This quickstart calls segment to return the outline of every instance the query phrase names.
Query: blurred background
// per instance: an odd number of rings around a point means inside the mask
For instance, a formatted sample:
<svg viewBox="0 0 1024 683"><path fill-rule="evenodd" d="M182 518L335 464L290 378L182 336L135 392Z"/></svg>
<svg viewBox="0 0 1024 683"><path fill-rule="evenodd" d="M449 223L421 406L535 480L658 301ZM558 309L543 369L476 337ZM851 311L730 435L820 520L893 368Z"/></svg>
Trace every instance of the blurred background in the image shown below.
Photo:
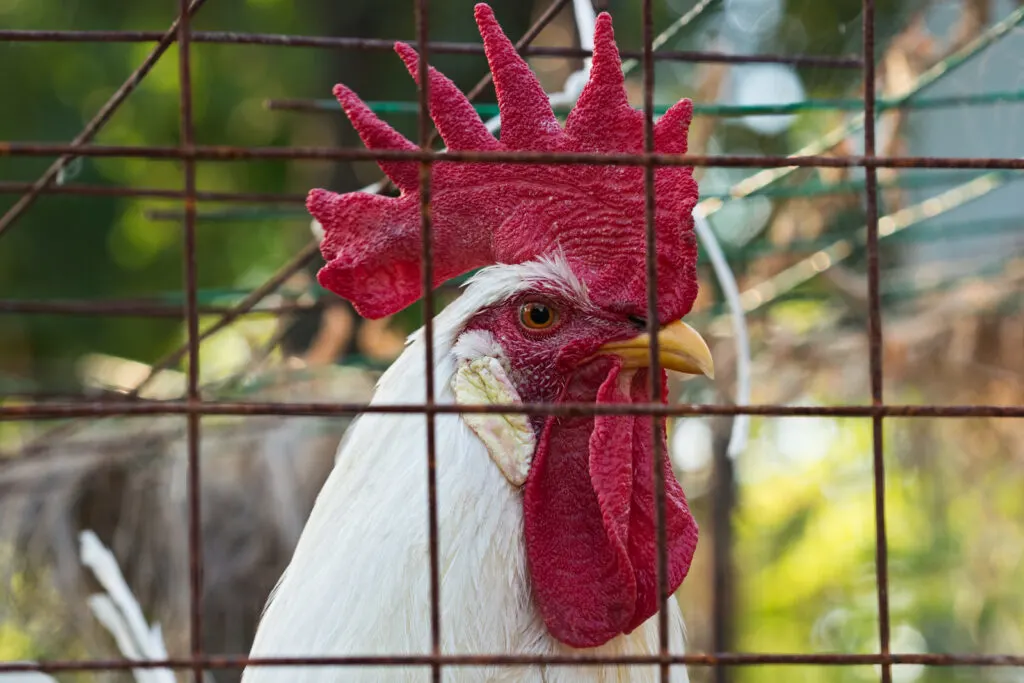
<svg viewBox="0 0 1024 683"><path fill-rule="evenodd" d="M871 420L755 417L741 453L726 452L733 420L690 417L671 425L672 459L703 531L694 567L680 594L692 651L871 653L878 648ZM0 398L6 405L55 400L149 400L181 397L185 386L180 165L170 160L95 158L72 159L30 207L16 205L53 159L4 156L0 166L0 316ZM85 602L99 588L79 562L78 533L89 528L110 547L151 623L159 623L171 657L189 654L185 418L140 418L0 423L0 661L116 657L119 649ZM199 162L198 271L201 312L203 397L234 400L363 402L420 318L418 306L384 321L366 322L314 281L319 261L302 201L309 187L353 191L381 179L373 162ZM1024 400L1024 228L1021 172L882 168L879 173L885 396L889 403L1020 405ZM738 283L752 346L751 403L822 405L870 403L864 239L864 173L858 169L700 168L702 205ZM913 653L1024 653L1024 424L1020 419L885 419L892 650ZM1007 0L878 0L879 155L1024 157L1024 3ZM267 594L288 558L349 419L210 417L202 420L205 650L217 654L245 654ZM227 43L224 35L192 46L197 144L360 146L330 92L334 82L347 83L398 129L415 139L415 86L383 40L372 49ZM660 111L685 96L697 103L689 151L712 154L863 153L861 71L802 62L741 64L659 59L654 100ZM0 140L66 143L74 138L157 44L153 35L72 43L8 35L0 46ZM655 0L655 33L666 33L659 50L852 57L861 55L861 0ZM194 30L383 39L415 39L411 1L210 0L194 14ZM164 32L175 18L176 2L2 0L0 29ZM176 145L179 139L177 51L173 44L94 138L101 145ZM674 387L679 401L736 402L736 336L718 279L702 254L702 293L690 321L710 339L720 376ZM879 676L874 667L746 667L719 671L691 668L694 681L871 681ZM893 678L900 682L1024 681L1024 669L896 666ZM432 40L477 44L471 0L433 0L430 18ZM517 39L549 7L549 0L494 0L492 5L510 37ZM432 62L467 91L487 72L481 54L452 52L433 54ZM608 0L622 50L641 49L640 2ZM560 92L583 59L539 54L528 59L549 92ZM579 42L570 1L532 42L537 47L577 47ZM60 680L128 681L131 674L61 674ZM484 118L496 114L490 87L477 100ZM642 101L639 68L627 79L635 105ZM146 188L150 196L118 196L115 188ZM216 672L217 681L238 680L234 672Z"/></svg>

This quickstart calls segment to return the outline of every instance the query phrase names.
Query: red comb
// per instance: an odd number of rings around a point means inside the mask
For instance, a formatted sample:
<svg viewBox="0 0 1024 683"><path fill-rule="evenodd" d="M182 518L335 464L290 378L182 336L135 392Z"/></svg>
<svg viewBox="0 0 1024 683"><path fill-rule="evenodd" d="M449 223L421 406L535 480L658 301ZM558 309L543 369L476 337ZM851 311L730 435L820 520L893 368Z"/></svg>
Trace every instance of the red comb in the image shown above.
<svg viewBox="0 0 1024 683"><path fill-rule="evenodd" d="M643 168L638 166L602 166L436 162L432 174L432 233L434 248L434 286L473 269L498 263L520 263L561 250L577 276L587 284L594 302L643 315L646 310L645 221ZM465 96L451 81L433 68L429 70L429 111L446 145L453 150L517 150L579 152L634 153L643 152L643 115L629 105L609 14L597 17L591 75L563 131L539 82L502 31L488 5L477 4L475 14L495 85L502 122L500 143L489 132ZM398 199L362 193L340 195L324 190L311 190L306 206L326 231L321 249L327 264L319 273L320 284L350 301L363 316L374 318L396 313L422 296L420 260L421 245L417 162L387 161L379 164L401 191ZM697 200L697 186L688 167L656 168L656 233L658 245L659 318L664 322L682 317L691 307L697 291L696 250L691 212ZM338 84L333 91L367 148L413 150L418 147L377 117L350 89ZM693 104L684 99L668 110L655 126L655 150L662 153L685 153ZM414 77L418 76L418 56L410 46L398 42L395 48Z"/></svg>

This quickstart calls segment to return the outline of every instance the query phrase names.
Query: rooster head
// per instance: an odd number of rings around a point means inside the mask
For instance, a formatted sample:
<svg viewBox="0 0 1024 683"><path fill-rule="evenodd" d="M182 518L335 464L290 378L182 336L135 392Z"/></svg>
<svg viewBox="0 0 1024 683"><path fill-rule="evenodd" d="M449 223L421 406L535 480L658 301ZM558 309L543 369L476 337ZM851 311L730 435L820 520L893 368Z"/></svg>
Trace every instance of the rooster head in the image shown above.
<svg viewBox="0 0 1024 683"><path fill-rule="evenodd" d="M648 358L644 172L641 166L440 162L432 165L431 200L435 284L480 267L512 269L518 284L463 319L460 333L481 336L500 347L502 379L522 402L650 403ZM551 634L572 647L594 647L637 627L658 610L652 428L650 416L601 414L565 417L541 416L530 419L532 455L523 487L524 533L533 596ZM490 8L480 3L474 10L493 78L501 115L500 141L492 136L465 96L448 78L429 69L429 113L450 150L642 153L644 116L629 105L609 14L597 18L590 78L562 128L539 82L498 25ZM322 285L347 299L366 317L383 317L406 307L421 297L419 175L416 161L382 161L379 165L401 191L400 197L312 190L306 205L326 231L321 247L327 265L318 274ZM711 357L705 342L680 319L690 311L697 292L696 245L691 214L698 197L691 167L674 166L655 169L655 225L657 246L658 316L661 369L712 375ZM674 591L686 577L697 542L697 527L665 457L668 586ZM375 149L417 150L416 146L374 115L352 91L339 84L334 92L366 146ZM656 152L685 154L693 104L685 99L669 109L654 126ZM418 77L418 55L401 42L395 48L414 77ZM666 379L662 373L657 401L665 401ZM658 421L664 447L664 418Z"/></svg>

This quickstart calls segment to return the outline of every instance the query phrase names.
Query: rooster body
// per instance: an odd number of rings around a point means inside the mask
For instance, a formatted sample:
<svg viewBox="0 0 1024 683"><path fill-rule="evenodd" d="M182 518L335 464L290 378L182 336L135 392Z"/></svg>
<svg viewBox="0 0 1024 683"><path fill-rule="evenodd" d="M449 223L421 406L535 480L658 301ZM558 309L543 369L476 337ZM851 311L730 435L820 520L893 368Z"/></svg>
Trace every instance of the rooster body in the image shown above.
<svg viewBox="0 0 1024 683"><path fill-rule="evenodd" d="M677 603L661 596L655 485L655 437L665 450L664 419L630 410L588 410L666 400L666 370L712 375L711 355L701 337L680 319L691 310L698 288L692 213L698 195L691 168L677 165L654 169L657 309L648 311L644 169L639 166L436 162L430 175L434 284L479 268L462 295L434 319L434 400L439 404L586 406L563 414L474 412L435 415L440 637L442 655L653 655L660 652L656 612L667 604L671 654L683 653L683 624ZM431 654L426 419L423 414L367 413L352 425L285 573L269 600L251 651L253 658ZM609 14L597 17L590 77L563 129L545 93L485 4L476 6L476 15L501 111L501 140L494 139L459 88L433 68L428 69L430 113L450 150L641 153L644 148L644 117L629 104ZM306 206L324 228L320 284L350 301L366 317L388 316L414 303L422 294L419 170L416 162L391 159L378 162L402 193L397 197L312 190ZM444 681L651 682L660 676L657 665L450 665ZM689 572L699 533L681 487L663 457L665 587L674 592ZM429 666L248 667L243 682L430 681ZM426 343L422 329L380 381L373 405L422 403L425 399ZM413 150L418 148L377 117L353 92L339 84L334 93L365 144L372 149ZM692 104L686 99L668 109L653 128L656 152L684 154ZM420 76L419 58L411 46L395 45L413 77ZM651 374L650 333L657 333L659 375ZM687 681L685 666L673 666L672 681Z"/></svg>
<svg viewBox="0 0 1024 683"><path fill-rule="evenodd" d="M430 653L430 615L426 464L426 417L415 414L368 413L358 417L342 444L335 467L320 494L290 564L266 608L251 656L425 655ZM492 462L484 445L457 414L436 415L437 477L442 654L550 655L579 653L551 637L531 598L524 543L522 494ZM522 267L496 267L477 275L461 297L435 319L435 393L438 404L454 404L451 383L458 362L488 348L457 342L467 321L481 307L504 300L537 279L521 277ZM455 683L512 681L566 683L658 680L658 667L514 667L497 665L485 667L446 667L443 680ZM301 683L430 681L428 667L249 667L243 683L290 681ZM425 398L425 345L421 329L400 357L381 378L372 405L421 403ZM610 655L651 655L659 652L657 618L586 653ZM683 621L675 600L668 602L672 654L683 652ZM557 281L561 269L542 263L535 268ZM688 681L684 666L674 666L672 682Z"/></svg>

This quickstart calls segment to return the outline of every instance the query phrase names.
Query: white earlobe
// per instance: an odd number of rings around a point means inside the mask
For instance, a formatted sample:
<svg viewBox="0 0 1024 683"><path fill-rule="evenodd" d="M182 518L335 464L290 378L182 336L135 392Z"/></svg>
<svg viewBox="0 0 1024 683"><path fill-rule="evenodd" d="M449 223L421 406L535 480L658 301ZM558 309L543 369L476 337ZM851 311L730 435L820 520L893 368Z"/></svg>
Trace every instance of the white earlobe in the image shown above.
<svg viewBox="0 0 1024 683"><path fill-rule="evenodd" d="M485 445L493 461L512 485L519 487L525 483L536 445L536 437L526 414L466 413L461 416L465 423ZM450 382L457 405L521 405L522 401L499 359L492 356L481 356L473 359L464 358L458 361L458 367Z"/></svg>

